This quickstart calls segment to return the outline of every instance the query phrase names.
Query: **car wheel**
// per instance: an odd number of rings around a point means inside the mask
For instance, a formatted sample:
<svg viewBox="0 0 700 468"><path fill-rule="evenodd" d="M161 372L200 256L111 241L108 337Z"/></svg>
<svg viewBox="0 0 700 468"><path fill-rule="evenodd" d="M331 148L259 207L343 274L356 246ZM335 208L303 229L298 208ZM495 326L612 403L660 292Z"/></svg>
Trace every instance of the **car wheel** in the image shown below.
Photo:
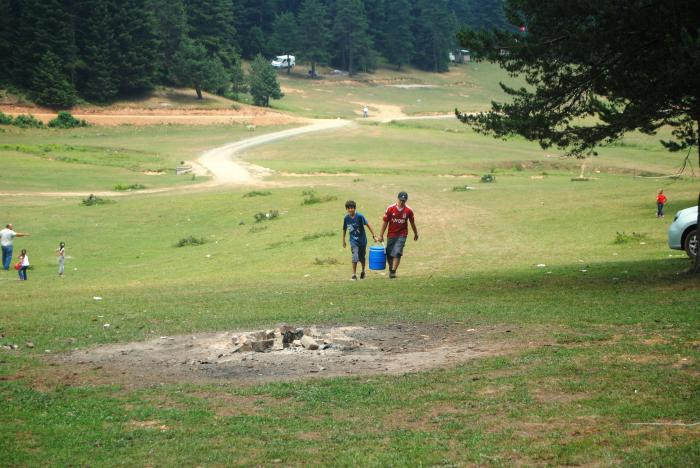
<svg viewBox="0 0 700 468"><path fill-rule="evenodd" d="M686 237L684 244L684 248L689 258L695 258L698 252L698 231L697 229L690 232Z"/></svg>

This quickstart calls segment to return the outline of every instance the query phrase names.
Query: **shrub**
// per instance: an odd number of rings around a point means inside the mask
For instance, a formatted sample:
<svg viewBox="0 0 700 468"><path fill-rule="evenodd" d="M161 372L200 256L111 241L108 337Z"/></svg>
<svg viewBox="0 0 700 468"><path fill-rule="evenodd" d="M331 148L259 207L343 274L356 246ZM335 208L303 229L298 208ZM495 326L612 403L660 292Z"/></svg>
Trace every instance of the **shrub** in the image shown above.
<svg viewBox="0 0 700 468"><path fill-rule="evenodd" d="M496 177L492 174L485 174L484 176L483 174L480 180L485 183L490 183L495 182Z"/></svg>
<svg viewBox="0 0 700 468"><path fill-rule="evenodd" d="M203 238L198 238L190 235L190 236L181 239L174 245L175 247L196 246L205 244L206 240Z"/></svg>
<svg viewBox="0 0 700 468"><path fill-rule="evenodd" d="M613 244L625 244L631 242L637 242L646 240L650 237L644 233L638 233L633 231L631 234L628 234L624 232L616 232L616 237Z"/></svg>
<svg viewBox="0 0 700 468"><path fill-rule="evenodd" d="M13 123L13 119L12 116L7 115L1 112L0 113L0 125L10 125Z"/></svg>
<svg viewBox="0 0 700 468"><path fill-rule="evenodd" d="M315 190L309 190L301 193L305 200L302 201L302 205L309 205L337 200L337 196L328 195L321 197L317 194Z"/></svg>
<svg viewBox="0 0 700 468"><path fill-rule="evenodd" d="M262 212L256 213L254 216L256 224L258 222L275 219L279 217L279 212L276 210L270 210L267 212Z"/></svg>
<svg viewBox="0 0 700 468"><path fill-rule="evenodd" d="M271 191L258 191L254 190L243 195L244 198L247 198L259 196L267 196L271 195Z"/></svg>
<svg viewBox="0 0 700 468"><path fill-rule="evenodd" d="M90 194L88 197L82 200L82 205L86 206L90 206L108 204L113 203L115 202L111 200L107 200L94 195L95 194Z"/></svg>
<svg viewBox="0 0 700 468"><path fill-rule="evenodd" d="M57 116L57 117L48 122L48 126L52 128L64 128L64 129L80 127L85 127L89 124L84 120L80 120L76 119L73 115L66 111L60 111Z"/></svg>
<svg viewBox="0 0 700 468"><path fill-rule="evenodd" d="M138 190L142 190L146 188L144 185L140 184L131 184L129 185L117 184L113 187L115 191L121 191Z"/></svg>
<svg viewBox="0 0 700 468"><path fill-rule="evenodd" d="M37 119L31 114L27 115L23 114L19 114L21 115L16 116L13 122L13 126L14 125L21 128L44 128L43 122Z"/></svg>

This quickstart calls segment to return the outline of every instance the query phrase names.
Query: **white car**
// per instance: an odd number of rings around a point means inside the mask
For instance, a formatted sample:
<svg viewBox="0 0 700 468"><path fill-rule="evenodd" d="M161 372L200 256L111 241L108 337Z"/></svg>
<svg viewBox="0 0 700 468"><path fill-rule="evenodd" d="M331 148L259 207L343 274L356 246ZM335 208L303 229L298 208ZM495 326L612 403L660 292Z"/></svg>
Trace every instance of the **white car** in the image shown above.
<svg viewBox="0 0 700 468"><path fill-rule="evenodd" d="M271 62L272 68L283 69L293 68L295 65L295 56L291 55L279 55L274 58Z"/></svg>
<svg viewBox="0 0 700 468"><path fill-rule="evenodd" d="M684 250L690 258L694 258L698 252L698 228L697 223L698 207L694 206L678 211L675 216L673 222L669 228L668 233L668 244L671 249Z"/></svg>

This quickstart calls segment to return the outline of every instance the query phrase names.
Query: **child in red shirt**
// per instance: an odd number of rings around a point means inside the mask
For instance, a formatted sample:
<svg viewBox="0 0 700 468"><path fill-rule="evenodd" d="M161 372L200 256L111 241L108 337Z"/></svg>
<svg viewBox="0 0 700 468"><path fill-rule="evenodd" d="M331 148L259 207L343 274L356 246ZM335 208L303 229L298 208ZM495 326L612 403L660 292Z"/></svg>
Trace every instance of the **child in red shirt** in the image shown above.
<svg viewBox="0 0 700 468"><path fill-rule="evenodd" d="M418 241L418 234L414 219L414 215L412 209L406 205L408 194L403 191L398 194L398 200L396 204L390 205L387 209L383 218L383 224L379 238L379 242L383 242L384 235L388 228L388 236L386 248L386 256L390 271L389 278L396 278L396 271L400 263L403 251L408 234L408 224L409 222L414 233L414 241Z"/></svg>
<svg viewBox="0 0 700 468"><path fill-rule="evenodd" d="M657 218L662 217L664 217L664 206L667 201L667 197L664 194L662 189L661 188L658 192L657 199L656 197L657 205Z"/></svg>

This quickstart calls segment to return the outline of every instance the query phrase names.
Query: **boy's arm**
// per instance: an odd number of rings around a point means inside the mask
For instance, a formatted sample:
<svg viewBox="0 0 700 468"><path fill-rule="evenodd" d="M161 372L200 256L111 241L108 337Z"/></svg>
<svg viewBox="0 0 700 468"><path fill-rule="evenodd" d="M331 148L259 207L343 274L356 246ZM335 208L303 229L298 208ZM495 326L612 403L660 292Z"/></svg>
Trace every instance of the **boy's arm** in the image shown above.
<svg viewBox="0 0 700 468"><path fill-rule="evenodd" d="M342 242L343 248L346 248L346 235L347 229L345 225L343 228Z"/></svg>
<svg viewBox="0 0 700 468"><path fill-rule="evenodd" d="M413 231L414 233L414 241L417 241L419 236L417 230L414 219L412 216L409 220Z"/></svg>
<svg viewBox="0 0 700 468"><path fill-rule="evenodd" d="M374 240L377 241L378 238L377 238L376 234L368 222L366 225L370 231L372 235Z"/></svg>
<svg viewBox="0 0 700 468"><path fill-rule="evenodd" d="M364 218L364 222L370 231L372 235L374 240L377 241L377 237L376 234L369 223L368 222L366 218Z"/></svg>

